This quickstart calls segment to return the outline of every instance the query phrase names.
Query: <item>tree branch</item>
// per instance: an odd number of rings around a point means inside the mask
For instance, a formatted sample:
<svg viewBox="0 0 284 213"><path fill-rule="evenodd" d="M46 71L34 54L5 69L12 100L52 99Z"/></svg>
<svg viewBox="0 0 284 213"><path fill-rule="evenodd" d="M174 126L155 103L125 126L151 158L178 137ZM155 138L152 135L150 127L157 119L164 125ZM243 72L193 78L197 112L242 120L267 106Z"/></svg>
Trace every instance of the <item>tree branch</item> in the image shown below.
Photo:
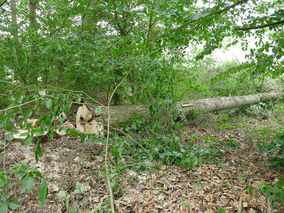
<svg viewBox="0 0 284 213"><path fill-rule="evenodd" d="M281 25L279 24L284 24L284 20L282 20L280 21L271 23L263 25L254 26L250 27L236 28L236 30L240 31L244 31L256 29L260 29L265 28L270 26Z"/></svg>
<svg viewBox="0 0 284 213"><path fill-rule="evenodd" d="M43 97L39 97L39 98L34 99L30 101L25 102L25 103L14 106L9 107L4 109L1 109L0 112L5 112L9 110L23 106L37 101L41 99L43 99Z"/></svg>
<svg viewBox="0 0 284 213"><path fill-rule="evenodd" d="M82 17L82 21L81 26L83 27L85 22L86 12L87 11L85 11ZM87 7L88 8L89 8L92 2L92 0L89 0Z"/></svg>
<svg viewBox="0 0 284 213"><path fill-rule="evenodd" d="M212 16L216 15L220 15L220 14L225 12L239 5L241 5L248 2L248 0L241 0L237 2L236 3L226 7L223 9L209 14L196 20L191 20L183 24L179 27L175 29L167 34L162 36L163 37L168 36L174 33L182 28L183 28L189 25L190 24L194 23L203 19L205 19Z"/></svg>
<svg viewBox="0 0 284 213"><path fill-rule="evenodd" d="M115 20L120 33L120 35L124 36L128 35L127 34L125 30L120 24L118 18L117 11L114 12L115 18ZM112 1L115 8L116 8L115 0Z"/></svg>
<svg viewBox="0 0 284 213"><path fill-rule="evenodd" d="M1 4L0 2L0 7L2 7L7 1L8 0L4 0Z"/></svg>
<svg viewBox="0 0 284 213"><path fill-rule="evenodd" d="M108 115L107 122L107 135L105 147L105 170L107 182L108 190L109 190L110 198L111 212L114 213L115 213L114 205L114 201L112 188L110 179L108 163L107 162L109 138L110 130L110 106L113 96L114 95L116 91L120 86L126 79L129 73L129 71L120 82L114 89L111 95L109 101L108 99L107 112L107 117Z"/></svg>
<svg viewBox="0 0 284 213"><path fill-rule="evenodd" d="M147 35L147 41L149 41L150 37L150 35L151 29L153 25L152 20L153 22L153 11L155 6L156 0L154 0L151 10L150 20L149 21Z"/></svg>
<svg viewBox="0 0 284 213"><path fill-rule="evenodd" d="M245 3L249 1L247 0L243 0L236 2L236 3L226 7L223 9L214 13L208 15L207 18L209 16L221 14L222 13L228 11L228 10L233 8L237 6Z"/></svg>

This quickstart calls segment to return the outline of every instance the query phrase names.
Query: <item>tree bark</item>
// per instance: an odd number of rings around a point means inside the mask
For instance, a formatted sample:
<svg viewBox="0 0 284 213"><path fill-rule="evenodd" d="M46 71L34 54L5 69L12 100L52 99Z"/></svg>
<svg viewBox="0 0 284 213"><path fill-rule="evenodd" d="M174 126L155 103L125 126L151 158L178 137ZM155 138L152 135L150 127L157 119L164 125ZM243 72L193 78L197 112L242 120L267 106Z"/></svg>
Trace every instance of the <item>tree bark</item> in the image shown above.
<svg viewBox="0 0 284 213"><path fill-rule="evenodd" d="M12 20L12 35L16 38L18 38L18 31L17 18L17 14L16 10L17 10L16 6L16 2L15 0L11 0L11 4Z"/></svg>
<svg viewBox="0 0 284 213"><path fill-rule="evenodd" d="M221 97L205 99L193 100L178 102L176 105L178 110L181 110L185 115L192 110L195 110L205 112L211 112L215 111L228 109L241 107L242 106L256 104L263 101L272 100L276 100L282 97L284 95L281 93L264 93L260 94L257 94L245 96ZM110 106L110 115L111 119L110 121L112 125L118 125L121 123L125 122L132 116L136 113L142 116L149 117L148 107L143 105L127 105L123 106ZM104 121L107 121L107 107L101 107L102 111L102 117Z"/></svg>
<svg viewBox="0 0 284 213"><path fill-rule="evenodd" d="M31 39L31 66L30 64L31 69L29 72L30 82L33 83L37 83L37 79L39 76L38 70L37 55L36 38L34 37L37 37L37 25L36 14L37 0L29 0L29 14L30 26L32 30Z"/></svg>
<svg viewBox="0 0 284 213"><path fill-rule="evenodd" d="M17 7L16 0L11 0L10 4L11 12L11 32L12 38L14 42L15 52L16 52L15 61L14 71L15 75L15 79L22 82L26 83L26 78L25 80L26 73L24 67L23 69L22 50L21 44L19 38L19 32L17 20Z"/></svg>

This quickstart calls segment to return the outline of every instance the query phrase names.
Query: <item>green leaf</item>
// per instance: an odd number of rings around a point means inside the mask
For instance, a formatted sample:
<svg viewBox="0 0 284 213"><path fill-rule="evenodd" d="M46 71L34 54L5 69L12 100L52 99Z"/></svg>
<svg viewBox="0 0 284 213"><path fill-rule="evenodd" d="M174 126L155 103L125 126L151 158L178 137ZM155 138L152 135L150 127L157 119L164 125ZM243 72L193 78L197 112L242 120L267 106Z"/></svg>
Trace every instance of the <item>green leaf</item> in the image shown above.
<svg viewBox="0 0 284 213"><path fill-rule="evenodd" d="M84 134L80 134L80 138L83 142L86 138L88 136Z"/></svg>
<svg viewBox="0 0 284 213"><path fill-rule="evenodd" d="M29 176L30 175L25 175L21 181L21 184L27 193L31 192L33 190L36 183L35 179Z"/></svg>
<svg viewBox="0 0 284 213"><path fill-rule="evenodd" d="M69 109L70 111L70 109L72 105L72 101L67 101L67 102L64 108L64 112L67 116Z"/></svg>
<svg viewBox="0 0 284 213"><path fill-rule="evenodd" d="M253 187L251 186L246 186L246 190L247 189L249 194L252 195L252 191Z"/></svg>
<svg viewBox="0 0 284 213"><path fill-rule="evenodd" d="M21 136L28 136L29 134L29 132L24 132L19 135Z"/></svg>
<svg viewBox="0 0 284 213"><path fill-rule="evenodd" d="M33 135L38 136L40 136L44 134L44 131L39 128L34 128L36 129L32 129L32 131Z"/></svg>
<svg viewBox="0 0 284 213"><path fill-rule="evenodd" d="M31 146L32 145L33 137L31 136L27 136L27 137L24 141L24 145L27 146Z"/></svg>
<svg viewBox="0 0 284 213"><path fill-rule="evenodd" d="M66 209L68 210L69 208L69 198L67 198L65 202Z"/></svg>
<svg viewBox="0 0 284 213"><path fill-rule="evenodd" d="M33 111L31 109L27 109L24 113L24 118L28 118L32 115ZM37 103L39 103L38 101Z"/></svg>
<svg viewBox="0 0 284 213"><path fill-rule="evenodd" d="M2 213L4 213L8 212L8 203L6 202L0 202L0 212Z"/></svg>
<svg viewBox="0 0 284 213"><path fill-rule="evenodd" d="M73 207L71 213L75 213L79 212L79 207Z"/></svg>
<svg viewBox="0 0 284 213"><path fill-rule="evenodd" d="M45 95L46 97L46 90L40 90L39 93L39 95L44 97Z"/></svg>
<svg viewBox="0 0 284 213"><path fill-rule="evenodd" d="M13 138L13 133L9 133L5 135L5 139L8 141L9 141L13 140L14 136Z"/></svg>
<svg viewBox="0 0 284 213"><path fill-rule="evenodd" d="M218 205L217 206L217 213L226 213L226 212L223 208Z"/></svg>
<svg viewBox="0 0 284 213"><path fill-rule="evenodd" d="M78 138L76 137L80 136L80 133L74 129L68 129L67 132L71 134L69 135L74 138Z"/></svg>
<svg viewBox="0 0 284 213"><path fill-rule="evenodd" d="M41 172L36 169L35 170L34 172L33 170L33 175L34 175L42 179L45 179Z"/></svg>
<svg viewBox="0 0 284 213"><path fill-rule="evenodd" d="M81 97L82 96L78 95L75 97L75 101L78 103L82 102L81 101Z"/></svg>
<svg viewBox="0 0 284 213"><path fill-rule="evenodd" d="M78 182L77 181L76 186L74 192L74 194L78 194L83 193L85 192L85 188L84 185Z"/></svg>
<svg viewBox="0 0 284 213"><path fill-rule="evenodd" d="M48 191L48 184L45 182L43 182L39 187L38 192L38 196L40 203L41 206L43 206L47 197Z"/></svg>
<svg viewBox="0 0 284 213"><path fill-rule="evenodd" d="M279 179L275 184L276 187L280 189L283 188L284 184L284 183L283 179Z"/></svg>
<svg viewBox="0 0 284 213"><path fill-rule="evenodd" d="M37 115L39 115L41 111L41 109L40 102L36 102L34 106L34 109Z"/></svg>
<svg viewBox="0 0 284 213"><path fill-rule="evenodd" d="M229 185L225 184L224 185L223 183L222 188L228 189L229 187Z"/></svg>
<svg viewBox="0 0 284 213"><path fill-rule="evenodd" d="M3 202L8 202L9 195L5 193L2 192L2 191L0 192L4 194L1 194L0 196L0 200L5 201Z"/></svg>
<svg viewBox="0 0 284 213"><path fill-rule="evenodd" d="M20 202L16 199L12 199L14 200L10 200L8 204L9 211L10 210L14 210L20 207L21 206Z"/></svg>
<svg viewBox="0 0 284 213"><path fill-rule="evenodd" d="M47 99L45 102L45 105L49 110L52 106L52 100L51 99Z"/></svg>
<svg viewBox="0 0 284 213"><path fill-rule="evenodd" d="M43 154L41 149L40 146L40 140L37 140L37 143L35 147L34 146L34 150L36 161L37 163L39 159L41 157L42 157Z"/></svg>
<svg viewBox="0 0 284 213"><path fill-rule="evenodd" d="M9 123L7 121L6 126L6 130L8 131L12 131L13 130L13 126Z"/></svg>
<svg viewBox="0 0 284 213"><path fill-rule="evenodd" d="M67 197L67 192L65 191L59 191L58 193L58 197L60 200Z"/></svg>
<svg viewBox="0 0 284 213"><path fill-rule="evenodd" d="M0 178L0 187L4 187L7 183L7 178L5 174L3 176L1 173Z"/></svg>
<svg viewBox="0 0 284 213"><path fill-rule="evenodd" d="M103 110L99 107L95 108L95 113L96 115L100 115L102 111Z"/></svg>
<svg viewBox="0 0 284 213"><path fill-rule="evenodd" d="M276 199L275 195L270 195L269 198L270 201L275 201Z"/></svg>
<svg viewBox="0 0 284 213"><path fill-rule="evenodd" d="M239 178L240 180L244 180L245 178L243 174L239 174Z"/></svg>
<svg viewBox="0 0 284 213"><path fill-rule="evenodd" d="M6 122L6 121L8 118L8 116L4 115L1 117L0 118L0 128L3 128L5 126Z"/></svg>

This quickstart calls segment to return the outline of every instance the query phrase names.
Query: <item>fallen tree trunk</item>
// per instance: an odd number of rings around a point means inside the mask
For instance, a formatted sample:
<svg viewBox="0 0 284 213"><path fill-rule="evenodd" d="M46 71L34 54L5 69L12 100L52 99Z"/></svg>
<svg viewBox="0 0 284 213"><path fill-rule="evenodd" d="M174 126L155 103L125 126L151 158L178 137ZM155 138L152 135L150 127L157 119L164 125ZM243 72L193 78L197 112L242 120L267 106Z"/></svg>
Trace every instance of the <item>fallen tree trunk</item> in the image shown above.
<svg viewBox="0 0 284 213"><path fill-rule="evenodd" d="M281 98L283 94L281 93L263 93L261 94L257 94L245 96L222 97L205 99L193 100L178 102L176 105L178 110L181 110L185 114L192 110L202 111L205 112L209 112L240 107L242 106L255 104L259 103L263 101L271 100L275 100ZM122 106L111 106L110 109L111 124L114 125L125 122L132 116L136 113L145 117L149 117L148 107L143 105L126 105ZM102 107L102 116L104 121L107 122L107 107Z"/></svg>
<svg viewBox="0 0 284 213"><path fill-rule="evenodd" d="M178 109L179 108L184 108L183 109L184 113L188 112L190 110L196 110L205 112L209 112L221 110L228 109L236 108L248 105L251 105L259 103L263 101L274 100L281 98L283 94L279 93L260 93L262 94L257 94L245 96L239 96L223 97L215 98L203 99L192 101L186 101L178 103L177 104ZM192 107L184 107L186 108L181 107L185 104L189 104L188 103L192 104Z"/></svg>

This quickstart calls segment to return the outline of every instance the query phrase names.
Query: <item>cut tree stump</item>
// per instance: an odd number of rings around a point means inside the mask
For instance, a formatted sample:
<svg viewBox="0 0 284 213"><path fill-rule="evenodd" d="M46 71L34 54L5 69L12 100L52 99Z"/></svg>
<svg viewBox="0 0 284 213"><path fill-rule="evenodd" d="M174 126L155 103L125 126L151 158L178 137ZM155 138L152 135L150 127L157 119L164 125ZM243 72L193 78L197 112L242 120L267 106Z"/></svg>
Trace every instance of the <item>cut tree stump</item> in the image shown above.
<svg viewBox="0 0 284 213"><path fill-rule="evenodd" d="M103 129L103 125L98 121L96 120L95 115L86 105L83 105L79 107L76 115L76 126L77 130L83 133L88 134L99 134L104 135Z"/></svg>

